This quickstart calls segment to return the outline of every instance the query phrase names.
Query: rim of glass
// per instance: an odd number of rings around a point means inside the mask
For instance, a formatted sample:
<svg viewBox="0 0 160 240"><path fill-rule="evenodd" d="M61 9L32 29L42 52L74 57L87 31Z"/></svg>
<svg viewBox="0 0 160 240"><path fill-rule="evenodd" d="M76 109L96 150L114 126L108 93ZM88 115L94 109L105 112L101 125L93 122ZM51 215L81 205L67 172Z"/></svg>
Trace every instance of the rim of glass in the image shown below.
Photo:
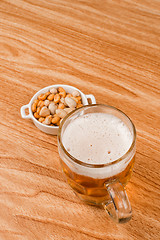
<svg viewBox="0 0 160 240"><path fill-rule="evenodd" d="M135 145L136 141L136 129L132 121L124 112L117 108L109 105L103 104L93 104L91 105L86 105L81 107L77 109L76 109L68 114L67 115L62 121L59 127L57 136L58 140L60 146L64 152L70 159L71 160L76 163L83 166L93 168L100 168L113 165L116 164L121 161L125 159L130 153L133 149ZM133 131L133 138L132 143L129 149L128 150L124 155L117 159L109 163L101 164L94 164L86 163L78 159L77 159L68 152L65 148L62 142L61 136L61 132L64 124L66 120L76 113L77 112L79 112L86 108L98 107L99 106L116 110L117 111L127 118L131 124Z"/></svg>

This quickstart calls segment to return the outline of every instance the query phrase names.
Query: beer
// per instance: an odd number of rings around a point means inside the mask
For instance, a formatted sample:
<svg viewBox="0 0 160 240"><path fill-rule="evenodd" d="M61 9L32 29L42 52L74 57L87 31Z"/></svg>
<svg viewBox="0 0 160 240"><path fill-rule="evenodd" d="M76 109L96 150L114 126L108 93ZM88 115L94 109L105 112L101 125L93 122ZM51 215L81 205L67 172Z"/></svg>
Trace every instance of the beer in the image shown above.
<svg viewBox="0 0 160 240"><path fill-rule="evenodd" d="M78 117L72 120L66 127L62 135L62 143L65 149L68 154L60 154L62 167L69 183L79 197L88 203L98 205L107 200L108 202L109 196L105 186L113 181L119 181L125 186L130 178L134 162L134 157L135 151L129 151L133 141L133 134L125 122L124 122L118 117L109 113L93 112ZM69 160L69 157L73 158L72 164ZM128 154L124 157L127 152Z"/></svg>

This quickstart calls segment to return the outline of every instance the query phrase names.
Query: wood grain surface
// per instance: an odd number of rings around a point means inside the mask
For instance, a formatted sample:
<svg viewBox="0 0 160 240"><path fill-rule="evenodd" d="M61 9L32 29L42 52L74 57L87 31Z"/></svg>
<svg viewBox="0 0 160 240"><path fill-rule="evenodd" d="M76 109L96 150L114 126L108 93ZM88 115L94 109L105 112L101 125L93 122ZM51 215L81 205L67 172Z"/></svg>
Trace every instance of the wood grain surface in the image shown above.
<svg viewBox="0 0 160 240"><path fill-rule="evenodd" d="M0 128L0 240L68 240L72 239L81 240L149 240L160 240L160 141L160 49L160 0L154 0L100 0L0 0L0 7ZM92 206L88 206L78 199L65 181L60 168L57 145L57 138L39 131L30 120L22 119L20 115L20 107L28 103L34 94L43 87L57 83L74 85L86 94L94 94L98 103L105 103L119 108L127 114L133 121L137 130L137 149L136 160L132 178L126 188L133 210L133 217L131 221L125 224L119 225L112 222L103 210Z"/></svg>

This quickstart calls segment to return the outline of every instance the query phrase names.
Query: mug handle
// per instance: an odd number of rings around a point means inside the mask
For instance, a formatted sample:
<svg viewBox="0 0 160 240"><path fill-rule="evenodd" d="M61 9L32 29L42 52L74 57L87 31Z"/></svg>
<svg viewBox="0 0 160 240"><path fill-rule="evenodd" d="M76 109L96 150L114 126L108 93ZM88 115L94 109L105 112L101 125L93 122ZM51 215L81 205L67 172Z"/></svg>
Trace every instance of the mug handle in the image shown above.
<svg viewBox="0 0 160 240"><path fill-rule="evenodd" d="M90 94L88 95L86 95L87 100L90 99L91 99L91 104L96 104L96 100L94 96L95 95Z"/></svg>
<svg viewBox="0 0 160 240"><path fill-rule="evenodd" d="M123 186L120 182L111 182L113 183L105 184L105 186L110 196L110 202L107 202L102 204L104 208L112 219L119 223L123 223L127 222L131 219L132 215L132 209L127 195L125 190Z"/></svg>
<svg viewBox="0 0 160 240"><path fill-rule="evenodd" d="M30 112L27 116L25 112L25 111L28 107L29 109L29 104L22 106L21 109L21 114L22 118L26 119L30 119L31 117Z"/></svg>

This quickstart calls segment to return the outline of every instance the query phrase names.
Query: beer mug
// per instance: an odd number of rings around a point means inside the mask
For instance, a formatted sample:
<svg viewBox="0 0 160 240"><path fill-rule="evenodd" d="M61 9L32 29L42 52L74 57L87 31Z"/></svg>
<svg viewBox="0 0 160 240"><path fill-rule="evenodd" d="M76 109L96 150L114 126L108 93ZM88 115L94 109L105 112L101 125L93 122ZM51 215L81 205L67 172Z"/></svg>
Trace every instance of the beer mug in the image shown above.
<svg viewBox="0 0 160 240"><path fill-rule="evenodd" d="M117 222L122 223L129 221L132 215L132 211L130 203L125 190L125 187L131 176L132 171L135 159L136 131L135 126L127 115L118 109L114 107L101 104L93 104L95 105L84 106L68 114L63 120L60 125L58 133L58 147L61 165L64 173L69 184L79 198L89 204L99 206L104 208L111 218Z"/></svg>

